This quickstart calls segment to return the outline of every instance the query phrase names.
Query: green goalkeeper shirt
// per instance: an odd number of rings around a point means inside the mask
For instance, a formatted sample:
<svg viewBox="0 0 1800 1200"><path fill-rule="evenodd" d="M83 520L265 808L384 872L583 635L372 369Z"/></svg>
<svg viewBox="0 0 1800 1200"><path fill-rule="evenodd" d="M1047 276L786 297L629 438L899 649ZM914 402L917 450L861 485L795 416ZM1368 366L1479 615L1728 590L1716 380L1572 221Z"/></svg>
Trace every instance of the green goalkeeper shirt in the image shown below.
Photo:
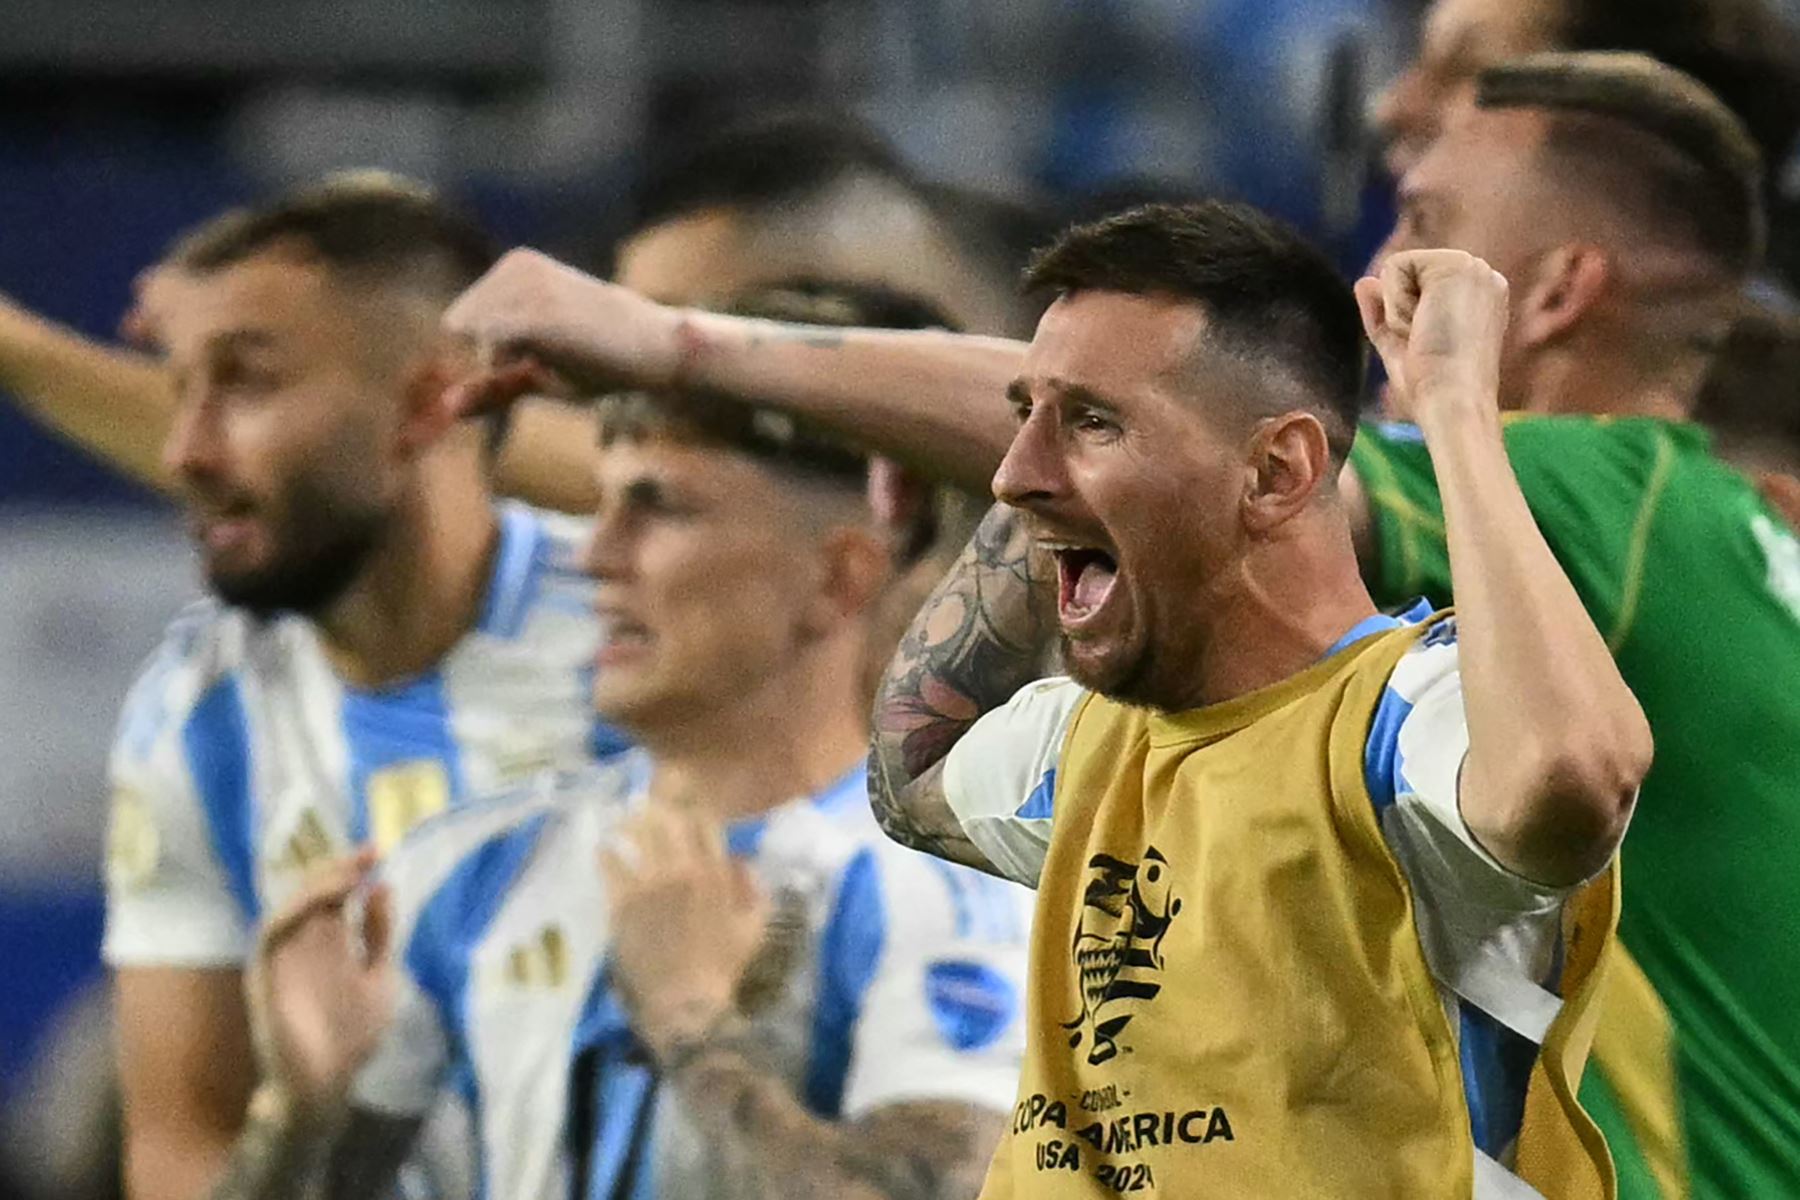
<svg viewBox="0 0 1800 1200"><path fill-rule="evenodd" d="M1619 1015L1643 1027L1624 1030L1640 1049L1669 1026L1676 1110L1656 1113L1655 1090L1613 1084L1609 1070L1591 1071L1583 1095L1608 1134L1621 1172L1621 1197L1658 1197L1645 1130L1660 1121L1685 1141L1687 1179L1695 1198L1800 1197L1800 542L1765 508L1751 484L1711 455L1708 436L1695 426L1641 418L1537 417L1508 420L1507 451L1534 516L1648 715L1655 737L1655 759L1622 851L1624 892L1621 938L1666 1008L1666 1022ZM1427 449L1413 426L1371 425L1360 430L1351 462L1369 499L1375 554L1367 572L1378 602L1393 605L1423 594L1442 604L1453 600L1440 496Z"/></svg>

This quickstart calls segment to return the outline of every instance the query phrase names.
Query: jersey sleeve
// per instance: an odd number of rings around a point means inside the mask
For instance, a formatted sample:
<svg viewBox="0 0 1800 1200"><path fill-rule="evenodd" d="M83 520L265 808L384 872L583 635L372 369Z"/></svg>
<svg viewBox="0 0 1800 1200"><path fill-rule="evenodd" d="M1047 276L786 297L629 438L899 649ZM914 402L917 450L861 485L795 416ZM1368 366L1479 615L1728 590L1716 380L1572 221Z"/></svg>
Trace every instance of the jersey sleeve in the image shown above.
<svg viewBox="0 0 1800 1200"><path fill-rule="evenodd" d="M1435 973L1447 981L1464 977L1474 964L1501 961L1533 980L1544 980L1554 960L1563 902L1573 890L1542 886L1510 871L1481 846L1463 818L1459 802L1459 776L1470 746L1453 621L1439 624L1396 668L1373 722L1365 758L1369 788L1387 840L1413 888L1423 942Z"/></svg>
<svg viewBox="0 0 1800 1200"><path fill-rule="evenodd" d="M982 716L946 756L942 780L946 800L972 842L1004 877L1035 888L1048 850L1055 809L1056 769L1073 717L1088 692L1069 679L1058 677L1029 684L1004 705Z"/></svg>
<svg viewBox="0 0 1800 1200"><path fill-rule="evenodd" d="M241 965L249 950L254 899L247 823L231 838L233 817L247 822L248 796L229 794L234 761L239 782L248 771L244 748L232 726L235 693L228 679L212 680L192 652L192 633L177 630L140 676L124 705L109 762L110 804L107 861L107 912L104 957L113 968L160 966L205 967ZM208 770L206 781L197 777L196 762Z"/></svg>
<svg viewBox="0 0 1800 1200"><path fill-rule="evenodd" d="M864 970L841 1114L851 1120L893 1103L952 1101L1004 1112L1014 1102L1024 1046L1024 1006L1032 893L1019 886L895 847L872 853L846 877L844 899L837 910L859 934L851 943L878 939L874 957L860 964L854 954L837 958L838 966Z"/></svg>
<svg viewBox="0 0 1800 1200"><path fill-rule="evenodd" d="M1629 632L1643 578L1646 548L1668 494L1682 439L1697 435L1662 422L1571 417L1533 417L1509 419L1503 430L1508 457L1537 524L1600 630L1616 648ZM1422 595L1443 606L1454 600L1440 494L1428 450L1416 426L1369 423L1358 430L1350 461L1369 503L1375 558L1365 573L1379 604L1396 606Z"/></svg>

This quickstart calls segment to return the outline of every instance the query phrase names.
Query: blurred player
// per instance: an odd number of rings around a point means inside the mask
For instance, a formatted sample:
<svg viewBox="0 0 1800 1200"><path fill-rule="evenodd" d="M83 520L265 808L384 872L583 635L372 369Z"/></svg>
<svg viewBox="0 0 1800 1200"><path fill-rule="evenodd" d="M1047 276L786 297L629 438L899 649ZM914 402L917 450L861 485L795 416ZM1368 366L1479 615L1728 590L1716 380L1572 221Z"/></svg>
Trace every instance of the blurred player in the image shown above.
<svg viewBox="0 0 1800 1200"><path fill-rule="evenodd" d="M1777 167L1785 162L1800 129L1800 50L1783 14L1767 0L1434 0L1426 7L1417 59L1377 99L1372 118L1386 145L1388 169L1397 180L1415 165L1454 110L1471 100L1477 75L1486 69L1518 57L1548 51L1622 51L1643 53L1690 73L1726 102L1746 123L1767 162Z"/></svg>
<svg viewBox="0 0 1800 1200"><path fill-rule="evenodd" d="M447 419L441 393L466 365L441 352L437 324L445 303L492 261L486 236L426 194L390 181L357 178L222 217L182 242L174 261L180 296L161 316L174 388L165 467L182 494L213 599L179 617L126 700L110 765L112 801L106 958L114 971L129 1188L138 1200L194 1197L217 1179L254 1081L240 971L259 914L291 893L308 867L367 842L388 850L418 820L547 767L572 767L623 744L595 721L587 699L598 633L589 610L591 586L575 567L573 532L521 506L493 504L486 430Z"/></svg>
<svg viewBox="0 0 1800 1200"><path fill-rule="evenodd" d="M462 1080L478 1125L483 1194L495 1197L843 1198L973 1196L1014 1092L1020 1055L1028 896L1018 889L901 849L884 839L869 812L864 764L868 727L860 674L871 606L890 576L889 546L866 501L866 461L784 418L707 399L629 395L600 402L600 506L588 559L604 634L595 707L643 746L625 759L445 817L417 833L386 865L393 906L377 898L366 966L345 911L360 865L342 868L269 928L258 986L269 1068L228 1185L214 1200L297 1195L295 1171L337 1129L325 1195L367 1197L385 1184L442 1082Z"/></svg>
<svg viewBox="0 0 1800 1200"><path fill-rule="evenodd" d="M1624 1195L1762 1196L1800 1190L1800 962L1769 949L1786 944L1800 825L1800 713L1786 700L1800 669L1800 544L1746 483L1710 454L1704 432L1686 423L1713 344L1754 261L1759 221L1753 152L1730 116L1680 75L1637 59L1575 56L1488 74L1485 101L1407 183L1415 194L1395 246L1440 243L1492 256L1513 278L1501 403L1554 417L1508 423L1505 440L1535 515L1648 712L1660 743L1626 855L1624 939L1643 968L1602 1030L1587 1089L1619 1157ZM484 330L525 344L545 337L556 351L640 382L674 379L732 394L749 385L913 462L929 461L971 483L998 463L1010 433L997 397L1019 368L1018 344L942 334L844 334L835 339L663 308L524 255L511 255L473 292ZM1383 604L1451 593L1439 495L1427 448L1407 429L1364 427L1345 490L1370 586Z"/></svg>

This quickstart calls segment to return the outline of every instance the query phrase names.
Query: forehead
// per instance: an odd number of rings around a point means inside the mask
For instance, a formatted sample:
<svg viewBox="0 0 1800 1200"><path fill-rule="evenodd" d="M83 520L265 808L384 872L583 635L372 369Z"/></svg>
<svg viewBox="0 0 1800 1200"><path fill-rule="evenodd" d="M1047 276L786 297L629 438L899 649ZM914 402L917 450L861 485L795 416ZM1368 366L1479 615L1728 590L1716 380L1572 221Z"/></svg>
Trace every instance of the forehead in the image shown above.
<svg viewBox="0 0 1800 1200"><path fill-rule="evenodd" d="M615 275L618 283L664 303L691 304L712 302L743 290L754 280L743 223L734 211L721 207L672 218L638 231L619 244Z"/></svg>
<svg viewBox="0 0 1800 1200"><path fill-rule="evenodd" d="M1456 107L1422 158L1401 182L1404 194L1493 194L1496 180L1511 181L1514 185L1529 181L1539 173L1531 169L1531 160L1548 127L1543 113L1526 109L1485 110L1471 104Z"/></svg>
<svg viewBox="0 0 1800 1200"><path fill-rule="evenodd" d="M1080 291L1057 299L1041 320L1022 367L1021 379L1032 389L1083 389L1109 399L1122 399L1146 389L1152 390L1186 366L1204 334L1207 318L1194 302L1165 296L1142 296L1102 291Z"/></svg>
<svg viewBox="0 0 1800 1200"><path fill-rule="evenodd" d="M732 498L734 512L778 508L796 489L785 485L778 475L746 455L720 446L685 441L676 436L653 431L645 435L620 437L599 448L599 477L604 490L622 490L639 481L653 480L699 496Z"/></svg>
<svg viewBox="0 0 1800 1200"><path fill-rule="evenodd" d="M1556 30L1561 18L1561 0L1436 0L1427 12L1422 37L1422 54L1437 63L1453 59L1462 70L1469 73L1523 55L1556 48Z"/></svg>
<svg viewBox="0 0 1800 1200"><path fill-rule="evenodd" d="M316 325L342 312L346 300L323 266L289 253L262 253L213 271L176 273L171 279L163 329L171 349L236 330L252 330L278 336Z"/></svg>

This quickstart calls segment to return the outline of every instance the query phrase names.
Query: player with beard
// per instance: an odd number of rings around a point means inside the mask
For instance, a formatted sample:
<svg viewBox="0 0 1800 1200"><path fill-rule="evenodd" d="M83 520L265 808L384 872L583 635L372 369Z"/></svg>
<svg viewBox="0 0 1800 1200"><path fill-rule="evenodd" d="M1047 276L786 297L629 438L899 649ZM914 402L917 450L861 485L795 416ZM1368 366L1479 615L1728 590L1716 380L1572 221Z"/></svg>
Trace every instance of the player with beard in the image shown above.
<svg viewBox="0 0 1800 1200"><path fill-rule="evenodd" d="M163 328L174 391L164 467L180 491L213 598L178 617L123 706L110 766L112 805L105 956L114 973L129 1190L139 1200L193 1197L218 1177L254 1080L240 973L259 914L291 893L308 867L366 842L386 851L418 820L545 767L573 767L623 743L594 720L587 698L597 632L587 607L591 587L574 566L575 530L518 505L493 503L486 430L447 418L442 392L469 365L442 351L437 325L445 303L489 265L493 252L481 231L422 191L384 179L353 178L217 219L176 249Z"/></svg>
<svg viewBox="0 0 1800 1200"><path fill-rule="evenodd" d="M883 838L867 806L865 657L875 603L892 575L891 545L867 500L865 458L785 418L704 397L627 394L599 402L599 507L588 557L603 631L594 707L640 743L627 757L448 814L416 832L382 867L386 883L357 927L346 910L369 861L341 865L267 925L253 992L266 1072L220 1200L309 1196L306 1163L326 1159L323 1195L336 1200L380 1194L443 1083L460 1080L475 1116L482 1193L500 1200L662 1196L675 1200L920 1200L973 1196L1017 1082L1029 894L900 848Z"/></svg>
<svg viewBox="0 0 1800 1200"><path fill-rule="evenodd" d="M1535 516L1648 713L1660 744L1625 856L1623 939L1637 966L1619 973L1582 1093L1609 1136L1626 1196L1774 1195L1800 1188L1799 978L1768 950L1788 938L1780 889L1794 877L1800 713L1786 702L1786 681L1800 672L1800 543L1689 421L1715 345L1755 264L1761 221L1754 150L1731 114L1689 79L1639 57L1574 55L1497 68L1481 77L1480 98L1407 177L1395 252L1445 243L1501 265L1514 285L1498 403L1534 419L1509 419L1505 442ZM741 379L907 455L976 477L999 463L1008 436L994 397L1018 369L1024 348L988 338L846 333L829 343L810 333L667 310L524 255L509 256L452 316L639 381L673 377L731 392ZM1452 597L1452 558L1443 528L1445 475L1414 428L1368 425L1360 431L1343 492L1370 588L1383 604ZM943 690L917 698L920 725L944 732L969 717L965 698ZM1785 406L1787 391L1761 405L1767 421ZM1692 797L1729 794L1731 804L1697 804ZM507 297L489 310L483 292Z"/></svg>
<svg viewBox="0 0 1800 1200"><path fill-rule="evenodd" d="M1584 981L1608 930L1607 889L1576 888L1611 857L1649 750L1641 716L1520 502L1492 427L1504 288L1467 255L1416 256L1387 289L1398 322L1426 290L1414 335L1436 353L1406 357L1377 322L1389 359L1443 415L1433 446L1465 467L1476 496L1458 495L1451 528L1461 582L1475 581L1460 660L1453 627L1379 619L1357 576L1344 501L1333 485L1354 425L1362 346L1354 305L1324 262L1263 217L1228 206L1144 209L1066 236L1034 273L1060 295L1022 361L1014 345L938 334L838 335L673 313L522 252L509 257L446 316L452 329L635 376L767 388L883 443L975 471L994 443L995 406L955 381L1008 375L1022 426L994 484L1060 561L1065 658L1079 678L1140 708L1095 699L1067 681L1028 688L1053 617L1025 538L1002 512L915 622L878 709L875 799L890 834L957 860L1040 885L1026 1087L990 1183L991 1194L1085 1194L1094 1187L1262 1196L1274 1178L1285 1194L1470 1194L1475 1176L1500 1189L1512 1165L1550 1195L1598 1195L1611 1170L1585 1117L1565 1105L1593 990ZM1559 957L1566 1007L1542 985ZM854 376L826 377L829 362L855 363ZM1422 958L1406 886L1419 898ZM1315 737L1332 748L1292 753Z"/></svg>

